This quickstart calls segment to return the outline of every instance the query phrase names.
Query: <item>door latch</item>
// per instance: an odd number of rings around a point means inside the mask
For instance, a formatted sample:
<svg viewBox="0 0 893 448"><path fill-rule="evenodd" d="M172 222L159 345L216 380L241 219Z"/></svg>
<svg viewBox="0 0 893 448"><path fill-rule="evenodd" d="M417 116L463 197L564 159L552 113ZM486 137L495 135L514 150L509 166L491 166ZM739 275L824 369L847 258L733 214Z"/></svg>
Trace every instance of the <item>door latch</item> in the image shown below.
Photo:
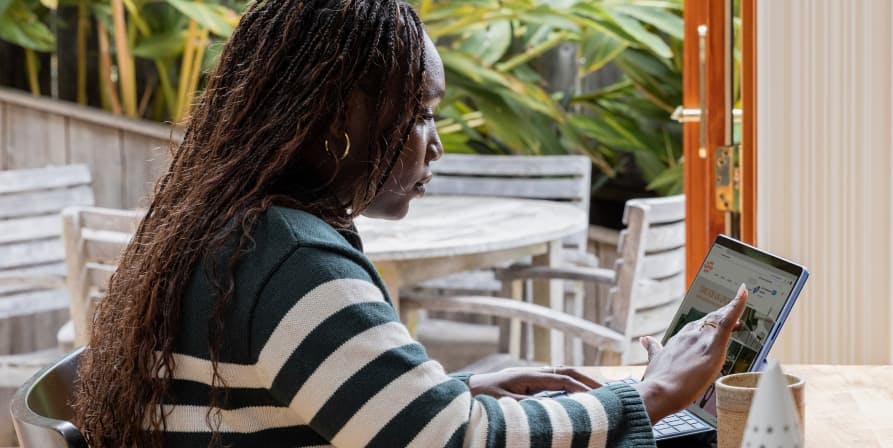
<svg viewBox="0 0 893 448"><path fill-rule="evenodd" d="M714 179L715 177L715 206L719 211L730 212L740 212L740 201L741 179L740 159L741 145L731 145L718 147L715 154Z"/></svg>

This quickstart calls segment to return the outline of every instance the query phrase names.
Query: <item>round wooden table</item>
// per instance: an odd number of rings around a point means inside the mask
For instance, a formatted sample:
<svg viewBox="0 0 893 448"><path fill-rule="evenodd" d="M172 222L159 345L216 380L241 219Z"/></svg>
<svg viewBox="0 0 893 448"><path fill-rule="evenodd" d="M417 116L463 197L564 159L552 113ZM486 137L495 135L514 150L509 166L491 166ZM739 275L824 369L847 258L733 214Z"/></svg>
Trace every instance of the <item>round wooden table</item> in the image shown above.
<svg viewBox="0 0 893 448"><path fill-rule="evenodd" d="M428 196L414 200L406 217L398 222L360 217L355 222L363 241L365 253L375 264L389 291L395 306L399 310L399 287L455 273L494 266L532 255L533 265L554 266L559 262L562 238L587 230L588 216L582 209L569 204L552 201L470 196ZM557 281L534 281L534 303L556 308L562 299L562 285ZM404 315L404 321L411 330L414 325L411 317Z"/></svg>

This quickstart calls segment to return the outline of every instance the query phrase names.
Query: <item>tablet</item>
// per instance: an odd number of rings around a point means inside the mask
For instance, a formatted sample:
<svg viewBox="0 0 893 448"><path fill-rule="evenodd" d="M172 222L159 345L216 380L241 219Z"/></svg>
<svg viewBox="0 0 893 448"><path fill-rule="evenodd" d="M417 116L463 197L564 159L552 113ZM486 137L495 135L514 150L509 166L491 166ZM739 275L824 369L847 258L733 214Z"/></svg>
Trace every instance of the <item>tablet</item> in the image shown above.
<svg viewBox="0 0 893 448"><path fill-rule="evenodd" d="M672 319L664 338L664 343L689 322L697 320L730 302L743 282L747 285L749 296L746 307L740 319L744 328L733 333L720 376L735 373L760 370L767 355L806 281L809 273L804 267L750 246L721 234L716 239L700 268L676 315ZM710 424L716 426L715 386L711 385L702 397L695 401L688 410Z"/></svg>

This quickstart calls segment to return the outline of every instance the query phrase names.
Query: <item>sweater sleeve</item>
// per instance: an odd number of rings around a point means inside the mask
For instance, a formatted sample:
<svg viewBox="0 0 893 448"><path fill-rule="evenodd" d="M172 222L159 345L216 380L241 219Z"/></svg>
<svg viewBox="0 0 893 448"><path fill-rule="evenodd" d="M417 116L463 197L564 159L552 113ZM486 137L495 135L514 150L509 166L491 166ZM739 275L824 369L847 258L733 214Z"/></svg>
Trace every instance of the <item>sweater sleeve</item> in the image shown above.
<svg viewBox="0 0 893 448"><path fill-rule="evenodd" d="M465 378L448 376L440 364L428 358L423 346L414 341L382 293L362 267L348 259L308 253L308 249L299 249L271 278L253 315L252 344L257 355L256 374L269 386L270 395L294 414L295 419L337 447L436 447L551 447L654 446L651 428L641 400L635 390L626 386L610 386L557 399L521 400L471 395Z"/></svg>

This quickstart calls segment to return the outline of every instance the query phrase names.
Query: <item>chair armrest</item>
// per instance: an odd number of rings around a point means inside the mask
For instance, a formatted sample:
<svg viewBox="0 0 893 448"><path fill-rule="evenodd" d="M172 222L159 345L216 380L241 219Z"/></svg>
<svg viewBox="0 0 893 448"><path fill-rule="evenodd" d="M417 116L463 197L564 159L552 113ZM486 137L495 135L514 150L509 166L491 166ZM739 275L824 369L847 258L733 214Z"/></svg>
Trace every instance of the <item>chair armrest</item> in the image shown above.
<svg viewBox="0 0 893 448"><path fill-rule="evenodd" d="M575 251L564 251L562 254L562 260L566 263L570 265L582 267L595 268L599 268L599 258L592 253L579 251L573 250Z"/></svg>
<svg viewBox="0 0 893 448"><path fill-rule="evenodd" d="M497 279L504 281L534 279L558 279L584 281L606 284L615 284L615 272L609 269L572 266L551 267L531 266L523 264L519 264L496 270L496 275Z"/></svg>
<svg viewBox="0 0 893 448"><path fill-rule="evenodd" d="M407 297L401 296L401 305L435 311L451 311L516 319L539 326L560 331L568 335L580 338L585 344L607 350L621 352L625 349L625 336L608 328L580 318L542 306L510 299L486 296L460 296L442 297L423 295L411 295Z"/></svg>
<svg viewBox="0 0 893 448"><path fill-rule="evenodd" d="M48 274L38 275L25 275L14 273L0 273L0 286L23 286L39 288L66 288L65 277Z"/></svg>

